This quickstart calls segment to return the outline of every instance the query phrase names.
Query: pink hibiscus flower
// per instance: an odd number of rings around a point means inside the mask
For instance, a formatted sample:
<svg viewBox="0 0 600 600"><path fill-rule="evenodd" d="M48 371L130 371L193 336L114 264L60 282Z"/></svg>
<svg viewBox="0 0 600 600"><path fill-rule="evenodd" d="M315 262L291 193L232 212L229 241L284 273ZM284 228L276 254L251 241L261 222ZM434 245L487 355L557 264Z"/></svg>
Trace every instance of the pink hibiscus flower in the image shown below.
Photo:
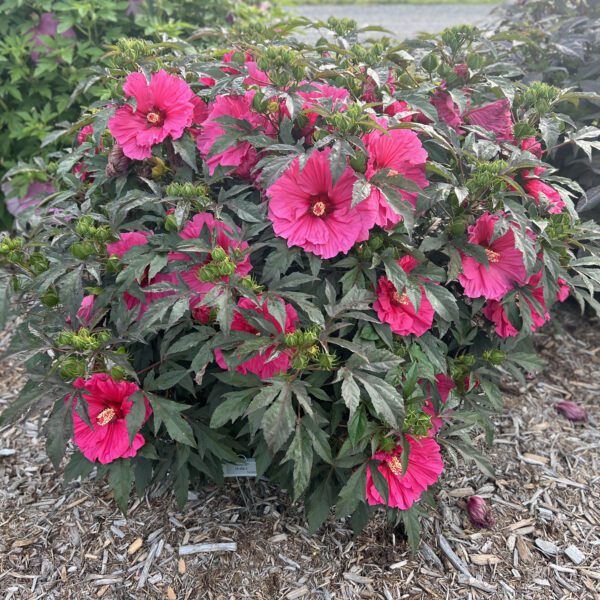
<svg viewBox="0 0 600 600"><path fill-rule="evenodd" d="M384 113L389 116L393 117L400 113L411 112L411 108L409 106L405 101L399 100L395 100L384 108ZM400 119L401 122L409 122L413 120L413 115L409 115Z"/></svg>
<svg viewBox="0 0 600 600"><path fill-rule="evenodd" d="M363 141L369 154L365 175L369 181L381 170L389 169L388 175L392 176L398 174L412 181L421 188L427 187L428 183L425 173L425 166L428 155L415 132L404 129L393 129L386 133L376 130L365 135ZM391 228L403 219L392 209L381 190L374 186L371 192L371 199L377 203L378 209L376 224L384 228ZM415 206L418 193L399 190L404 200Z"/></svg>
<svg viewBox="0 0 600 600"><path fill-rule="evenodd" d="M310 91L298 91L298 95L305 100L302 106L304 114L308 120L308 124L302 128L301 134L306 138L310 138L312 136L319 114L313 109L322 105L322 100L327 99L334 109L341 111L346 110L349 93L346 89L333 86L323 83L302 81L299 85L304 86L310 86Z"/></svg>
<svg viewBox="0 0 600 600"><path fill-rule="evenodd" d="M513 141L513 124L510 103L506 97L496 101L477 108L468 110L466 114L466 122L472 125L476 125L494 133L498 142Z"/></svg>
<svg viewBox="0 0 600 600"><path fill-rule="evenodd" d="M462 133L460 127L463 123L462 115L459 107L454 101L449 92L442 88L435 90L430 102L436 109L439 120L445 123L458 133Z"/></svg>
<svg viewBox="0 0 600 600"><path fill-rule="evenodd" d="M546 170L541 167L535 167L532 175L528 170L523 171L523 175L526 179L523 188L535 200L536 204L546 206L549 214L560 214L566 206L558 191L540 179L539 178Z"/></svg>
<svg viewBox="0 0 600 600"><path fill-rule="evenodd" d="M542 158L543 150L541 144L535 137L529 137L523 139L520 144L520 148L531 153L538 158Z"/></svg>
<svg viewBox="0 0 600 600"><path fill-rule="evenodd" d="M153 234L149 232L128 232L120 234L119 241L107 244L107 254L110 256L117 256L121 261L128 251L135 246L144 245L148 243L147 237ZM149 306L151 302L176 293L174 289L173 290L153 291L145 292L143 301L128 292L124 292L124 297L126 305L129 310L139 306L138 320L141 318ZM155 284L162 283L169 283L174 286L178 282L176 273L162 274L157 274L152 279L148 280L148 268L138 283L142 289Z"/></svg>
<svg viewBox="0 0 600 600"><path fill-rule="evenodd" d="M248 246L246 242L239 243L230 236L234 233L230 227L221 221L216 220L211 213L206 212L196 214L185 226L179 235L184 239L191 240L199 238L204 228L209 232L213 248L221 247L231 258L232 252L244 253ZM199 273L203 266L209 263L214 259L212 253L207 253L202 263L196 265L191 269L181 272L182 279L195 294L190 301L190 306L196 316L204 314L199 306L208 292L215 286L215 282L208 282L200 280ZM244 254L241 260L235 260L235 272L241 277L248 275L252 269L249 254ZM181 252L171 252L169 256L169 261L181 260L186 261L192 261L193 254L189 255ZM222 281L228 281L229 277L223 276Z"/></svg>
<svg viewBox="0 0 600 600"><path fill-rule="evenodd" d="M405 336L412 334L420 336L432 328L435 312L426 295L424 287L420 286L421 296L421 301L417 311L404 290L401 295L392 282L385 277L380 277L376 289L378 299L374 302L373 307L381 321L389 324L392 332ZM414 258L408 255L401 258L398 263L405 272L409 273L420 263Z"/></svg>
<svg viewBox="0 0 600 600"><path fill-rule="evenodd" d="M289 369L290 363L290 357L289 350L280 351L278 355L274 356L278 349L278 344L273 344L260 353L238 365L235 370L243 374L254 373L262 379L268 379ZM279 334L283 330L275 317L270 314L267 301L259 298L259 305L247 298L241 298L238 303L239 308L245 310L251 310L261 314L263 318L272 323ZM231 330L259 334L260 332L248 322L242 313L236 311L233 317ZM284 333L293 333L299 317L291 304L284 303L286 318ZM224 369L229 369L221 350L215 349L215 358L218 365Z"/></svg>
<svg viewBox="0 0 600 600"><path fill-rule="evenodd" d="M107 464L117 459L134 457L146 441L140 433L136 433L130 445L126 419L133 406L131 396L141 390L136 384L124 381L114 381L107 373L97 373L87 380L79 378L73 384L76 389L82 390L82 396L87 403L87 410L91 427L77 413L74 402L72 412L75 444L87 459L93 462L98 461L103 464ZM146 411L144 423L152 413L148 400L144 398Z"/></svg>
<svg viewBox="0 0 600 600"><path fill-rule="evenodd" d="M459 134L463 133L460 127L464 124L475 125L494 133L498 142L513 141L513 123L509 100L504 98L473 109L467 108L463 113L454 101L449 92L442 88L437 90L431 100L431 104L437 109L439 119L447 124ZM470 103L470 98L467 98L467 107Z"/></svg>
<svg viewBox="0 0 600 600"><path fill-rule="evenodd" d="M298 246L325 259L334 257L341 252L345 254L358 242L366 240L370 229L374 226L377 214L377 205L373 198L368 198L352 208L352 190L357 178L353 169L349 165L333 185L329 161L330 148L312 154L304 166L300 171L299 158L295 159L284 173L267 191L269 199L269 218L273 224L275 234L286 239L289 247Z"/></svg>
<svg viewBox="0 0 600 600"><path fill-rule="evenodd" d="M426 414L430 415L431 419L432 427L429 432L430 436L436 436L443 424L443 419L441 414L437 413L434 406L431 398L427 398L422 409ZM444 405L447 401L450 393L456 386L454 380L450 377L442 373L436 375L436 386L442 402ZM429 384L429 388L431 391L431 384Z"/></svg>
<svg viewBox="0 0 600 600"><path fill-rule="evenodd" d="M557 300L562 302L566 301L570 294L570 287L567 283L563 278L558 278L557 283L559 288L557 294Z"/></svg>
<svg viewBox="0 0 600 600"><path fill-rule="evenodd" d="M539 313L531 302L527 298L525 301L530 309L533 322L531 326L531 331L535 331L551 318L547 311L544 296L544 289L540 282L542 275L542 270L529 278L526 284L529 288L530 293L543 309L543 314ZM503 305L501 302L494 300L489 300L481 311L485 317L494 323L496 333L503 338L516 336L519 332L512 324L509 320Z"/></svg>
<svg viewBox="0 0 600 600"><path fill-rule="evenodd" d="M484 247L488 261L488 265L480 264L475 258L462 254L462 273L457 277L467 296L473 298L484 297L490 300L499 300L517 284L525 283L526 275L522 252L515 247L515 235L511 228L503 235L493 241L494 225L500 218L485 212L469 229L469 242Z"/></svg>
<svg viewBox="0 0 600 600"><path fill-rule="evenodd" d="M415 439L407 434L406 438L410 447L407 470L402 475L402 461L401 457L403 450L402 445L398 445L391 453L377 452L372 458L381 461L378 467L379 471L387 481L388 487L388 501L387 506L407 510L419 499L425 490L436 482L443 471L443 463L441 458L439 445L432 438ZM367 468L366 493L367 500L370 505L387 504L376 488L370 470Z"/></svg>
<svg viewBox="0 0 600 600"><path fill-rule="evenodd" d="M191 89L185 81L160 69L157 73L152 74L150 84L147 83L145 75L139 72L129 74L123 88L127 97L134 97L136 101L136 109L128 104L118 108L108 123L109 130L127 157L140 160L152 156L152 146L170 137L177 140L192 123L195 107L192 99L194 95Z"/></svg>
<svg viewBox="0 0 600 600"><path fill-rule="evenodd" d="M117 256L120 260L131 249L136 246L148 244L147 237L152 234L149 232L127 232L119 235L119 239L117 242L109 243L106 247L108 256Z"/></svg>
<svg viewBox="0 0 600 600"><path fill-rule="evenodd" d="M57 34L59 22L56 18L56 14L51 12L41 14L39 23L27 32L32 35L33 46L47 54L51 49L43 39L43 35L51 38L55 38ZM76 34L73 28L69 28L60 34L64 38L75 38ZM34 62L38 63L42 52L36 51L32 51L30 56Z"/></svg>
<svg viewBox="0 0 600 600"><path fill-rule="evenodd" d="M252 171L258 161L258 152L248 141L240 141L219 152L213 153L213 146L226 132L231 130L231 126L224 126L216 120L222 117L229 117L245 121L251 126L253 133L262 130L266 135L273 136L275 132L274 128L265 116L255 112L252 108L252 102L255 92L251 90L242 95L226 95L218 96L209 106L209 112L200 134L197 138L197 146L208 166L211 176L217 167L234 168L233 173L247 179L251 178Z"/></svg>
<svg viewBox="0 0 600 600"><path fill-rule="evenodd" d="M85 296L82 300L80 307L77 312L76 315L80 322L85 325L89 325L91 323L93 312L95 300L95 296L90 294Z"/></svg>

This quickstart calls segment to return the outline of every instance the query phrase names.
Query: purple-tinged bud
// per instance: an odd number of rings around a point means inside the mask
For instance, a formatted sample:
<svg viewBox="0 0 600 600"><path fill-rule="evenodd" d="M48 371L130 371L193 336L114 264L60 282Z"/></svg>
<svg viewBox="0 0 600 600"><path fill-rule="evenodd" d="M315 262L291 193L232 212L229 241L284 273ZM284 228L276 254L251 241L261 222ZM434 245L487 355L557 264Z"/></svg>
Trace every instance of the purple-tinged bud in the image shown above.
<svg viewBox="0 0 600 600"><path fill-rule="evenodd" d="M492 511L490 507L482 497L476 495L468 498L467 503L467 511L469 519L473 525L479 528L491 529L495 524L495 520L492 514Z"/></svg>
<svg viewBox="0 0 600 600"><path fill-rule="evenodd" d="M130 163L130 159L124 155L122 148L117 144L115 144L110 151L108 155L108 163L105 170L107 177L116 177L127 173Z"/></svg>
<svg viewBox="0 0 600 600"><path fill-rule="evenodd" d="M588 416L586 410L574 402L565 400L560 402L555 405L556 410L563 416L571 421L576 422L588 422Z"/></svg>

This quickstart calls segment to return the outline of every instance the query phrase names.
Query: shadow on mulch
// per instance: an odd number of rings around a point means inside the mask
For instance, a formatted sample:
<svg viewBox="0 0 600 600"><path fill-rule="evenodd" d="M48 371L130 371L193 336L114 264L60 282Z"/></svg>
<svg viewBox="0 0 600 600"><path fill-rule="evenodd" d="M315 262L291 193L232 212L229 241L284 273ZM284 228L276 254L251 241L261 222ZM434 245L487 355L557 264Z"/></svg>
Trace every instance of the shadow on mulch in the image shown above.
<svg viewBox="0 0 600 600"><path fill-rule="evenodd" d="M239 599L268 600L373 598L382 600L484 598L547 599L554 598L600 599L600 446L598 394L600 390L600 327L596 319L584 319L571 307L563 307L555 320L537 335L537 344L549 367L524 387L505 385L506 411L496 419L497 435L493 448L486 450L496 469L496 480L488 479L471 465L447 466L435 514L425 526L421 554L412 557L399 533L387 525L382 514L373 519L364 532L356 537L344 523L330 520L313 536L306 529L301 507L290 504L286 495L263 481L242 481L193 493L184 511L178 512L170 498L147 498L134 502L126 519L118 512L105 485L93 481L64 485L45 457L37 417L0 430L0 595L6 598L71 599ZM487 498L493 507L497 525L492 531L477 531L469 524L464 511L465 499L475 492ZM5 361L0 370L0 407L13 397L21 382L15 362ZM586 407L591 423L576 426L556 414L553 404L569 398ZM180 547L190 544L236 542L237 551L179 556ZM465 574L456 570L439 547L440 534L465 563Z"/></svg>

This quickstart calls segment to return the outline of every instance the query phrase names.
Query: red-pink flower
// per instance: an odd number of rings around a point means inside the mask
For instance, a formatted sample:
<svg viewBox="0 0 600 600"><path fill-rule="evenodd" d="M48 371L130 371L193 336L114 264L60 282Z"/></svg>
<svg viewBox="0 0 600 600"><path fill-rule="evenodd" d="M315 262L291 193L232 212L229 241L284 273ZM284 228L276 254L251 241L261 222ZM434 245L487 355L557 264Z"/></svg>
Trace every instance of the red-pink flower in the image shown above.
<svg viewBox="0 0 600 600"><path fill-rule="evenodd" d="M221 151L213 152L213 145L227 132L231 132L232 126L219 123L218 119L228 117L247 122L253 134L262 130L266 135L274 136L274 128L265 116L256 112L251 108L255 92L251 90L242 95L226 95L218 96L209 106L208 116L204 122L201 132L197 139L197 146L208 166L211 176L217 167L235 168L232 172L244 178L250 178L253 169L258 161L258 152L248 141L239 141ZM241 128L233 127L243 133Z"/></svg>
<svg viewBox="0 0 600 600"><path fill-rule="evenodd" d="M76 315L80 322L87 326L91 323L93 312L95 299L94 295L90 294L85 296L82 300L80 307L77 312Z"/></svg>
<svg viewBox="0 0 600 600"><path fill-rule="evenodd" d="M275 234L286 239L289 247L298 246L323 258L331 258L340 253L347 253L355 243L366 240L370 229L374 226L377 214L377 203L369 197L352 208L352 189L358 177L349 165L335 183L333 183L329 161L330 149L325 150L313 152L301 171L298 157L294 160L291 165L284 173L267 191L269 199L269 218L273 224Z"/></svg>
<svg viewBox="0 0 600 600"><path fill-rule="evenodd" d="M136 433L130 444L126 418L133 406L131 396L141 390L136 384L124 381L115 381L106 373L97 373L87 380L79 378L73 384L76 389L82 390L81 394L87 403L87 411L91 427L78 415L74 401L72 412L75 443L86 458L93 462L98 461L103 464L107 464L117 459L133 457L146 441L140 433ZM145 422L153 412L145 396Z"/></svg>
<svg viewBox="0 0 600 600"><path fill-rule="evenodd" d="M58 31L59 21L55 18L56 14L52 12L42 13L38 24L30 29L27 33L32 35L33 46L47 54L51 49L42 37L46 36L52 38L56 37ZM64 38L75 38L76 34L73 28L71 27L59 34ZM42 52L35 51L31 51L31 57L34 62L38 63Z"/></svg>
<svg viewBox="0 0 600 600"><path fill-rule="evenodd" d="M402 456L403 448L400 444L391 452L377 452L372 458L381 462L377 468L388 483L388 506L406 510L419 500L423 492L437 481L443 470L443 463L441 458L439 445L432 438L415 439L407 434L406 438L410 448L406 472L402 474ZM375 486L370 470L367 468L366 495L369 505L387 504Z"/></svg>
<svg viewBox="0 0 600 600"><path fill-rule="evenodd" d="M526 192L533 197L537 205L543 205L547 207L548 213L553 214L560 214L566 206L558 191L540 179L538 176L544 173L545 169L540 167L535 167L532 175L528 170L523 171L523 175L525 179L523 187Z"/></svg>
<svg viewBox="0 0 600 600"><path fill-rule="evenodd" d="M526 283L529 289L530 294L543 309L543 314L539 313L530 300L525 298L525 301L530 310L533 323L530 328L533 332L551 318L546 309L544 297L544 289L540 282L542 275L542 271L539 271L528 279ZM494 323L496 332L501 337L511 337L515 336L520 332L510 323L502 302L495 300L489 300L482 310L483 315ZM519 302L523 301L519 298Z"/></svg>
<svg viewBox="0 0 600 600"><path fill-rule="evenodd" d="M289 369L290 361L289 351L285 349L281 350L276 343L237 366L235 370L243 374L254 373L262 379L270 378ZM293 333L299 317L291 304L284 303L286 317L284 331L275 317L270 314L269 303L283 301L279 299L268 301L259 297L259 305L247 298L241 298L238 303L238 307L243 310L254 311L258 313L266 320L272 323L278 333ZM257 335L259 331L247 321L246 317L241 312L235 311L230 330L246 332ZM224 369L229 369L221 350L215 349L215 358L218 365Z"/></svg>
<svg viewBox="0 0 600 600"><path fill-rule="evenodd" d="M152 146L163 141L168 137L178 140L192 123L194 113L193 92L185 81L164 71L164 69L152 74L149 85L144 74L139 72L129 74L123 88L126 96L136 98L136 109L128 104L118 108L108 123L109 129L127 157L140 160L152 156Z"/></svg>
<svg viewBox="0 0 600 600"><path fill-rule="evenodd" d="M462 255L462 272L458 278L468 297L477 298L482 296L490 300L499 300L517 284L525 283L526 275L522 252L515 245L515 235L512 229L494 240L494 225L500 218L485 212L469 229L469 243L484 247L488 262L487 266L479 262L471 256Z"/></svg>
<svg viewBox="0 0 600 600"><path fill-rule="evenodd" d="M540 142L534 137L530 137L522 139L520 144L520 148L531 153L536 157L541 159L543 152L542 146Z"/></svg>
<svg viewBox="0 0 600 600"><path fill-rule="evenodd" d="M482 497L475 495L469 497L467 501L467 513L472 524L479 528L484 528L488 529L494 527L495 521L490 507Z"/></svg>
<svg viewBox="0 0 600 600"><path fill-rule="evenodd" d="M458 133L462 133L459 127L463 124L463 120L460 108L455 102L449 92L444 89L437 89L431 99L430 102L436 109L439 119L453 129Z"/></svg>
<svg viewBox="0 0 600 600"><path fill-rule="evenodd" d="M570 293L570 287L564 279L559 277L557 281L558 286L557 297L557 301L564 302L569 297Z"/></svg>
<svg viewBox="0 0 600 600"><path fill-rule="evenodd" d="M389 116L393 117L401 113L411 112L411 108L409 106L405 101L400 100L396 100L384 107L384 113ZM408 115L400 119L401 122L409 122L413 120L413 115Z"/></svg>
<svg viewBox="0 0 600 600"><path fill-rule="evenodd" d="M572 401L564 400L555 404L555 408L561 415L574 422L587 422L588 418L587 410Z"/></svg>
<svg viewBox="0 0 600 600"><path fill-rule="evenodd" d="M411 334L421 336L432 327L435 313L433 308L426 295L424 287L420 286L421 301L417 311L404 290L401 294L387 277L380 277L376 289L377 299L374 303L373 307L381 321L389 324L392 332L405 336ZM407 255L397 262L408 274L420 263L414 258Z"/></svg>
<svg viewBox="0 0 600 600"><path fill-rule="evenodd" d="M106 247L108 256L116 256L121 260L125 254L135 246L144 245L148 243L147 237L152 234L149 232L127 232L119 235L119 239L117 242L109 243Z"/></svg>
<svg viewBox="0 0 600 600"><path fill-rule="evenodd" d="M189 240L199 239L203 230L209 234L209 243L212 248L221 247L231 258L232 252L244 255L235 261L235 272L242 277L248 275L252 268L249 257L245 252L249 245L245 242L238 242L232 238L233 232L230 227L223 222L217 220L211 213L206 212L196 214L185 226L180 233L181 238ZM214 282L202 281L199 276L200 269L213 260L213 255L209 251L201 263L188 270L182 272L181 276L184 282L196 293L190 302L190 308L197 309L196 314L200 314L198 305L209 291L215 286ZM180 260L189 261L193 260L193 251L188 254L181 252L171 252L169 256L169 261ZM223 276L222 281L228 281L229 277Z"/></svg>
<svg viewBox="0 0 600 600"><path fill-rule="evenodd" d="M349 93L346 89L337 87L322 83L302 81L300 86L311 88L307 91L301 90L297 94L305 100L302 106L303 111L308 120L308 124L302 129L302 135L307 138L312 135L319 114L313 109L323 105L322 100L327 98L328 104L332 109L342 111L346 109Z"/></svg>
<svg viewBox="0 0 600 600"><path fill-rule="evenodd" d="M425 173L425 166L428 155L415 132L405 129L393 129L385 133L376 129L364 136L363 140L369 155L365 175L369 181L381 170L388 169L388 176L400 175L416 184L423 189L428 183ZM392 209L381 190L373 186L370 197L378 204L378 212L376 224L384 228L391 228L403 218ZM415 206L418 194L404 190L399 190L404 200Z"/></svg>
<svg viewBox="0 0 600 600"><path fill-rule="evenodd" d="M513 123L509 99L503 98L496 101L477 108L468 110L466 114L466 120L469 124L478 126L495 134L497 141L501 142L513 140Z"/></svg>
<svg viewBox="0 0 600 600"><path fill-rule="evenodd" d="M148 244L147 238L152 234L149 232L127 232L119 235L119 241L107 244L107 254L110 256L115 256L122 260L126 253L136 246ZM123 293L128 310L140 306L138 317L139 320L147 309L151 302L175 293L174 289L158 291L145 291L143 301L128 292ZM174 286L177 284L177 276L175 273L163 274L158 274L148 281L147 270L138 283L142 289L144 289L155 284L164 283L168 283Z"/></svg>
<svg viewBox="0 0 600 600"><path fill-rule="evenodd" d="M80 129L80 130L77 135L77 143L80 145L87 141L88 136L92 136L94 132L94 129L92 125L87 125Z"/></svg>
<svg viewBox="0 0 600 600"><path fill-rule="evenodd" d="M450 377L442 373L436 375L436 385L442 404L446 404L450 393L456 386L454 380ZM433 404L431 397L426 399L426 400L422 410L431 417L432 428L429 432L430 437L437 434L443 425L443 420L440 414L437 413Z"/></svg>

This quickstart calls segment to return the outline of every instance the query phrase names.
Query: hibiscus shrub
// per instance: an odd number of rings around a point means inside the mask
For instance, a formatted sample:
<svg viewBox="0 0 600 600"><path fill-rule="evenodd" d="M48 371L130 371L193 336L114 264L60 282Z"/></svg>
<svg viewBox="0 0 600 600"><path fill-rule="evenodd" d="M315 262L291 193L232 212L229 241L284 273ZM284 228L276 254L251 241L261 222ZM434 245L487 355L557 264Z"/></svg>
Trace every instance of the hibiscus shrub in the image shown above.
<svg viewBox="0 0 600 600"><path fill-rule="evenodd" d="M25 312L11 349L24 357L30 379L19 397L3 414L4 421L53 402L46 428L48 453L57 467L69 447L66 478L106 474L120 507L125 508L132 484L139 495L150 485L171 486L182 505L191 486L223 481L223 464L254 458L257 471L304 500L310 526L317 529L332 508L359 528L380 504L416 538L419 518L448 461L473 460L490 478L494 472L481 445L493 439L492 415L501 409L500 376L522 379L542 366L532 346L532 332L549 320L551 306L571 294L581 303L595 303L600 228L580 221L572 205L580 190L572 181L557 177L543 160L548 140L539 123L554 116L540 86L515 85L510 67L498 64L492 51L473 55L474 29L458 27L443 34L444 42L414 56L387 40L359 45L354 22L330 20L334 41L320 40L314 48L283 37L237 47L221 61L188 54L139 58L137 69L122 76L123 93L90 118L79 142L59 162L54 183L59 192L30 216L26 231L0 241L0 255L12 275L7 294L20 300Z"/></svg>

